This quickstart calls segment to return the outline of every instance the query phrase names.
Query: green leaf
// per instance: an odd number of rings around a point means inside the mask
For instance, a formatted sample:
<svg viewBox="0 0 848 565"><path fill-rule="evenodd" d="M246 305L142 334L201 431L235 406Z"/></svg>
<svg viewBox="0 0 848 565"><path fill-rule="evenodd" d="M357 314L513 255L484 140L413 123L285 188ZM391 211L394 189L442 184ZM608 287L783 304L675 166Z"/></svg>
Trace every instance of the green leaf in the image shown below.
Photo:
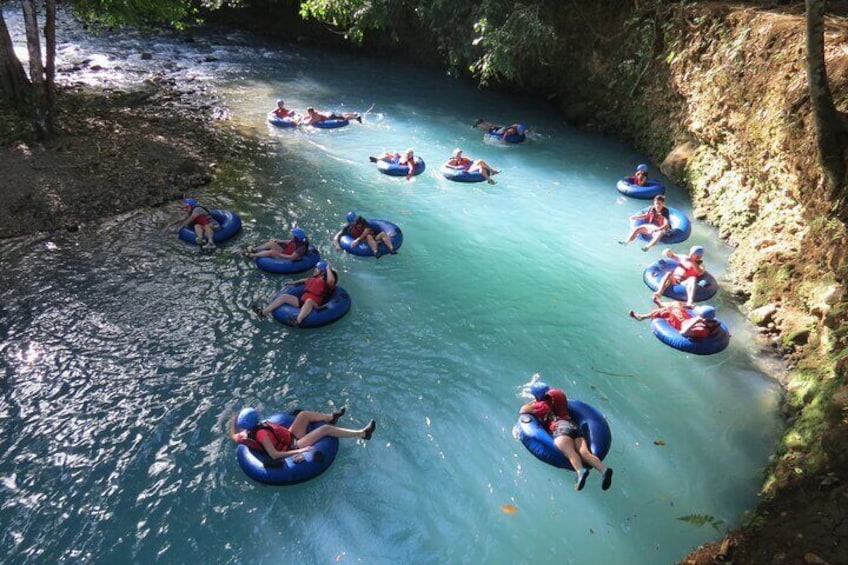
<svg viewBox="0 0 848 565"><path fill-rule="evenodd" d="M708 525L712 526L715 530L720 532L720 526L725 523L721 520L712 516L704 514L693 514L677 518L678 520L697 526L701 526Z"/></svg>

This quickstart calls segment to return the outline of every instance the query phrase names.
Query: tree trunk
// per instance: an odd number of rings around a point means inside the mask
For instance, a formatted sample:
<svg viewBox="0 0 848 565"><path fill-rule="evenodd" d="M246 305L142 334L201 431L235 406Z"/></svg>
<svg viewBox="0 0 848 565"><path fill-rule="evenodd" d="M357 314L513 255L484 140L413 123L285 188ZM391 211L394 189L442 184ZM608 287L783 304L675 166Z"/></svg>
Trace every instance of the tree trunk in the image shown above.
<svg viewBox="0 0 848 565"><path fill-rule="evenodd" d="M814 117L819 160L823 171L830 196L840 215L844 216L845 209L846 165L844 155L846 147L842 117L835 107L828 81L825 63L824 12L824 0L806 0L807 64L807 73L809 93Z"/></svg>
<svg viewBox="0 0 848 565"><path fill-rule="evenodd" d="M56 47L56 4L55 0L45 0L45 9L46 9L44 34L45 38L46 59L45 64L45 85L46 103L47 129L50 136L54 135L55 127L56 104L55 87L55 69Z"/></svg>
<svg viewBox="0 0 848 565"><path fill-rule="evenodd" d="M32 83L33 103L33 123L37 138L43 140L48 139L51 133L49 126L48 103L44 66L42 62L39 30L37 19L35 0L23 0L22 4L29 56L30 78Z"/></svg>
<svg viewBox="0 0 848 565"><path fill-rule="evenodd" d="M20 61L14 51L12 41L2 13L2 5L0 5L0 96L8 99L21 108L28 103L31 92L31 85Z"/></svg>

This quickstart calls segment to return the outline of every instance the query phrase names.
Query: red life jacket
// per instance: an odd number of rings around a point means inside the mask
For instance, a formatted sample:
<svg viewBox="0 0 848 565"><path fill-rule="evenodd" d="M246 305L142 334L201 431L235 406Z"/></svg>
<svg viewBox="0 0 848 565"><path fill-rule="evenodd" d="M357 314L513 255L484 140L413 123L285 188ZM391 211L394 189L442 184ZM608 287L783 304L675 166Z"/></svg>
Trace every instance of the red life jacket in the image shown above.
<svg viewBox="0 0 848 565"><path fill-rule="evenodd" d="M315 276L310 278L305 282L304 297L308 294L315 296L320 297L322 304L331 291L330 285L326 281L323 276Z"/></svg>
<svg viewBox="0 0 848 565"><path fill-rule="evenodd" d="M668 221L668 213L667 208L663 208L663 211L659 212L653 207L651 207L647 215L646 219L646 223L653 224L661 227L667 225Z"/></svg>
<svg viewBox="0 0 848 565"><path fill-rule="evenodd" d="M703 339L709 337L721 324L715 320L708 320L702 319L693 323L687 333L692 339Z"/></svg>
<svg viewBox="0 0 848 565"><path fill-rule="evenodd" d="M277 451L286 451L292 442L292 436L290 431L284 426L268 421L263 421L258 424L256 428L247 432L247 434L239 438L239 443L243 444L252 449L263 453L267 453L263 445L257 440L256 436L259 430L265 430L271 433L273 437L274 446Z"/></svg>
<svg viewBox="0 0 848 565"><path fill-rule="evenodd" d="M533 407L534 411L533 414L541 424L547 427L552 433L559 419L569 420L570 418L567 407L567 398L563 390L557 389L550 389L546 395L545 399L535 402Z"/></svg>
<svg viewBox="0 0 848 565"><path fill-rule="evenodd" d="M211 215L208 210L200 206L196 206L192 211L193 214L195 210L200 210L201 214L194 218L194 223L204 226L208 224L211 224L214 218Z"/></svg>
<svg viewBox="0 0 848 565"><path fill-rule="evenodd" d="M552 411L558 418L567 420L571 418L568 411L568 404L566 394L560 389L550 389L547 394L552 399Z"/></svg>
<svg viewBox="0 0 848 565"><path fill-rule="evenodd" d="M352 226L349 227L348 231L351 236L355 239L360 237L364 233L365 229L369 227L366 221L361 217L357 217Z"/></svg>
<svg viewBox="0 0 848 565"><path fill-rule="evenodd" d="M300 252L301 255L305 255L309 244L308 239L304 241L300 241L293 238L283 247L282 252L284 254L291 255Z"/></svg>
<svg viewBox="0 0 848 565"><path fill-rule="evenodd" d="M656 315L668 322L668 324L678 331L680 330L684 321L691 318L688 310L682 307L676 306L670 306L658 310Z"/></svg>
<svg viewBox="0 0 848 565"><path fill-rule="evenodd" d="M696 277L700 276L700 269L694 262L687 258L681 259L680 265L677 270L682 281L691 277Z"/></svg>
<svg viewBox="0 0 848 565"><path fill-rule="evenodd" d="M550 430L554 424L555 420L553 412L552 412L550 403L547 398L540 400L533 403L533 415L542 426Z"/></svg>

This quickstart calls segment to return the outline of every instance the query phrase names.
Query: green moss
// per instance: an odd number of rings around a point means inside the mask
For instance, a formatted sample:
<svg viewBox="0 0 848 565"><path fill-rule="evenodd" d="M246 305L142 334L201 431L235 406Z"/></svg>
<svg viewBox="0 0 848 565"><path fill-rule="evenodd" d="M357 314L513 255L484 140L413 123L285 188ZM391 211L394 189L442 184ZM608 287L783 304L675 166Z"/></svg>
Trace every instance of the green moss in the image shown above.
<svg viewBox="0 0 848 565"><path fill-rule="evenodd" d="M773 302L783 300L793 280L794 269L793 265L781 264L777 261L761 262L756 268L754 280L751 289L750 306L756 307Z"/></svg>

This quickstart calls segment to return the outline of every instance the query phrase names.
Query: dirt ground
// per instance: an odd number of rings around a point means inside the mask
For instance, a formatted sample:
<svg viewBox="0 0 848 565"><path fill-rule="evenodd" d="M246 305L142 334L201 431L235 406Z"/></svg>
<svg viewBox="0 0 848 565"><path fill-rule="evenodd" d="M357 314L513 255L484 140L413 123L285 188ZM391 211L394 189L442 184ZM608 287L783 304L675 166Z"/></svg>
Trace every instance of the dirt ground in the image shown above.
<svg viewBox="0 0 848 565"><path fill-rule="evenodd" d="M61 92L56 138L44 143L2 140L7 144L0 146L0 170L2 174L0 194L0 238L61 229L76 230L82 224L146 206L157 205L192 194L211 181L217 159L226 151L223 130L211 126L215 109L198 101L202 98L171 90L167 85L149 81L133 90L107 94L75 89Z"/></svg>

